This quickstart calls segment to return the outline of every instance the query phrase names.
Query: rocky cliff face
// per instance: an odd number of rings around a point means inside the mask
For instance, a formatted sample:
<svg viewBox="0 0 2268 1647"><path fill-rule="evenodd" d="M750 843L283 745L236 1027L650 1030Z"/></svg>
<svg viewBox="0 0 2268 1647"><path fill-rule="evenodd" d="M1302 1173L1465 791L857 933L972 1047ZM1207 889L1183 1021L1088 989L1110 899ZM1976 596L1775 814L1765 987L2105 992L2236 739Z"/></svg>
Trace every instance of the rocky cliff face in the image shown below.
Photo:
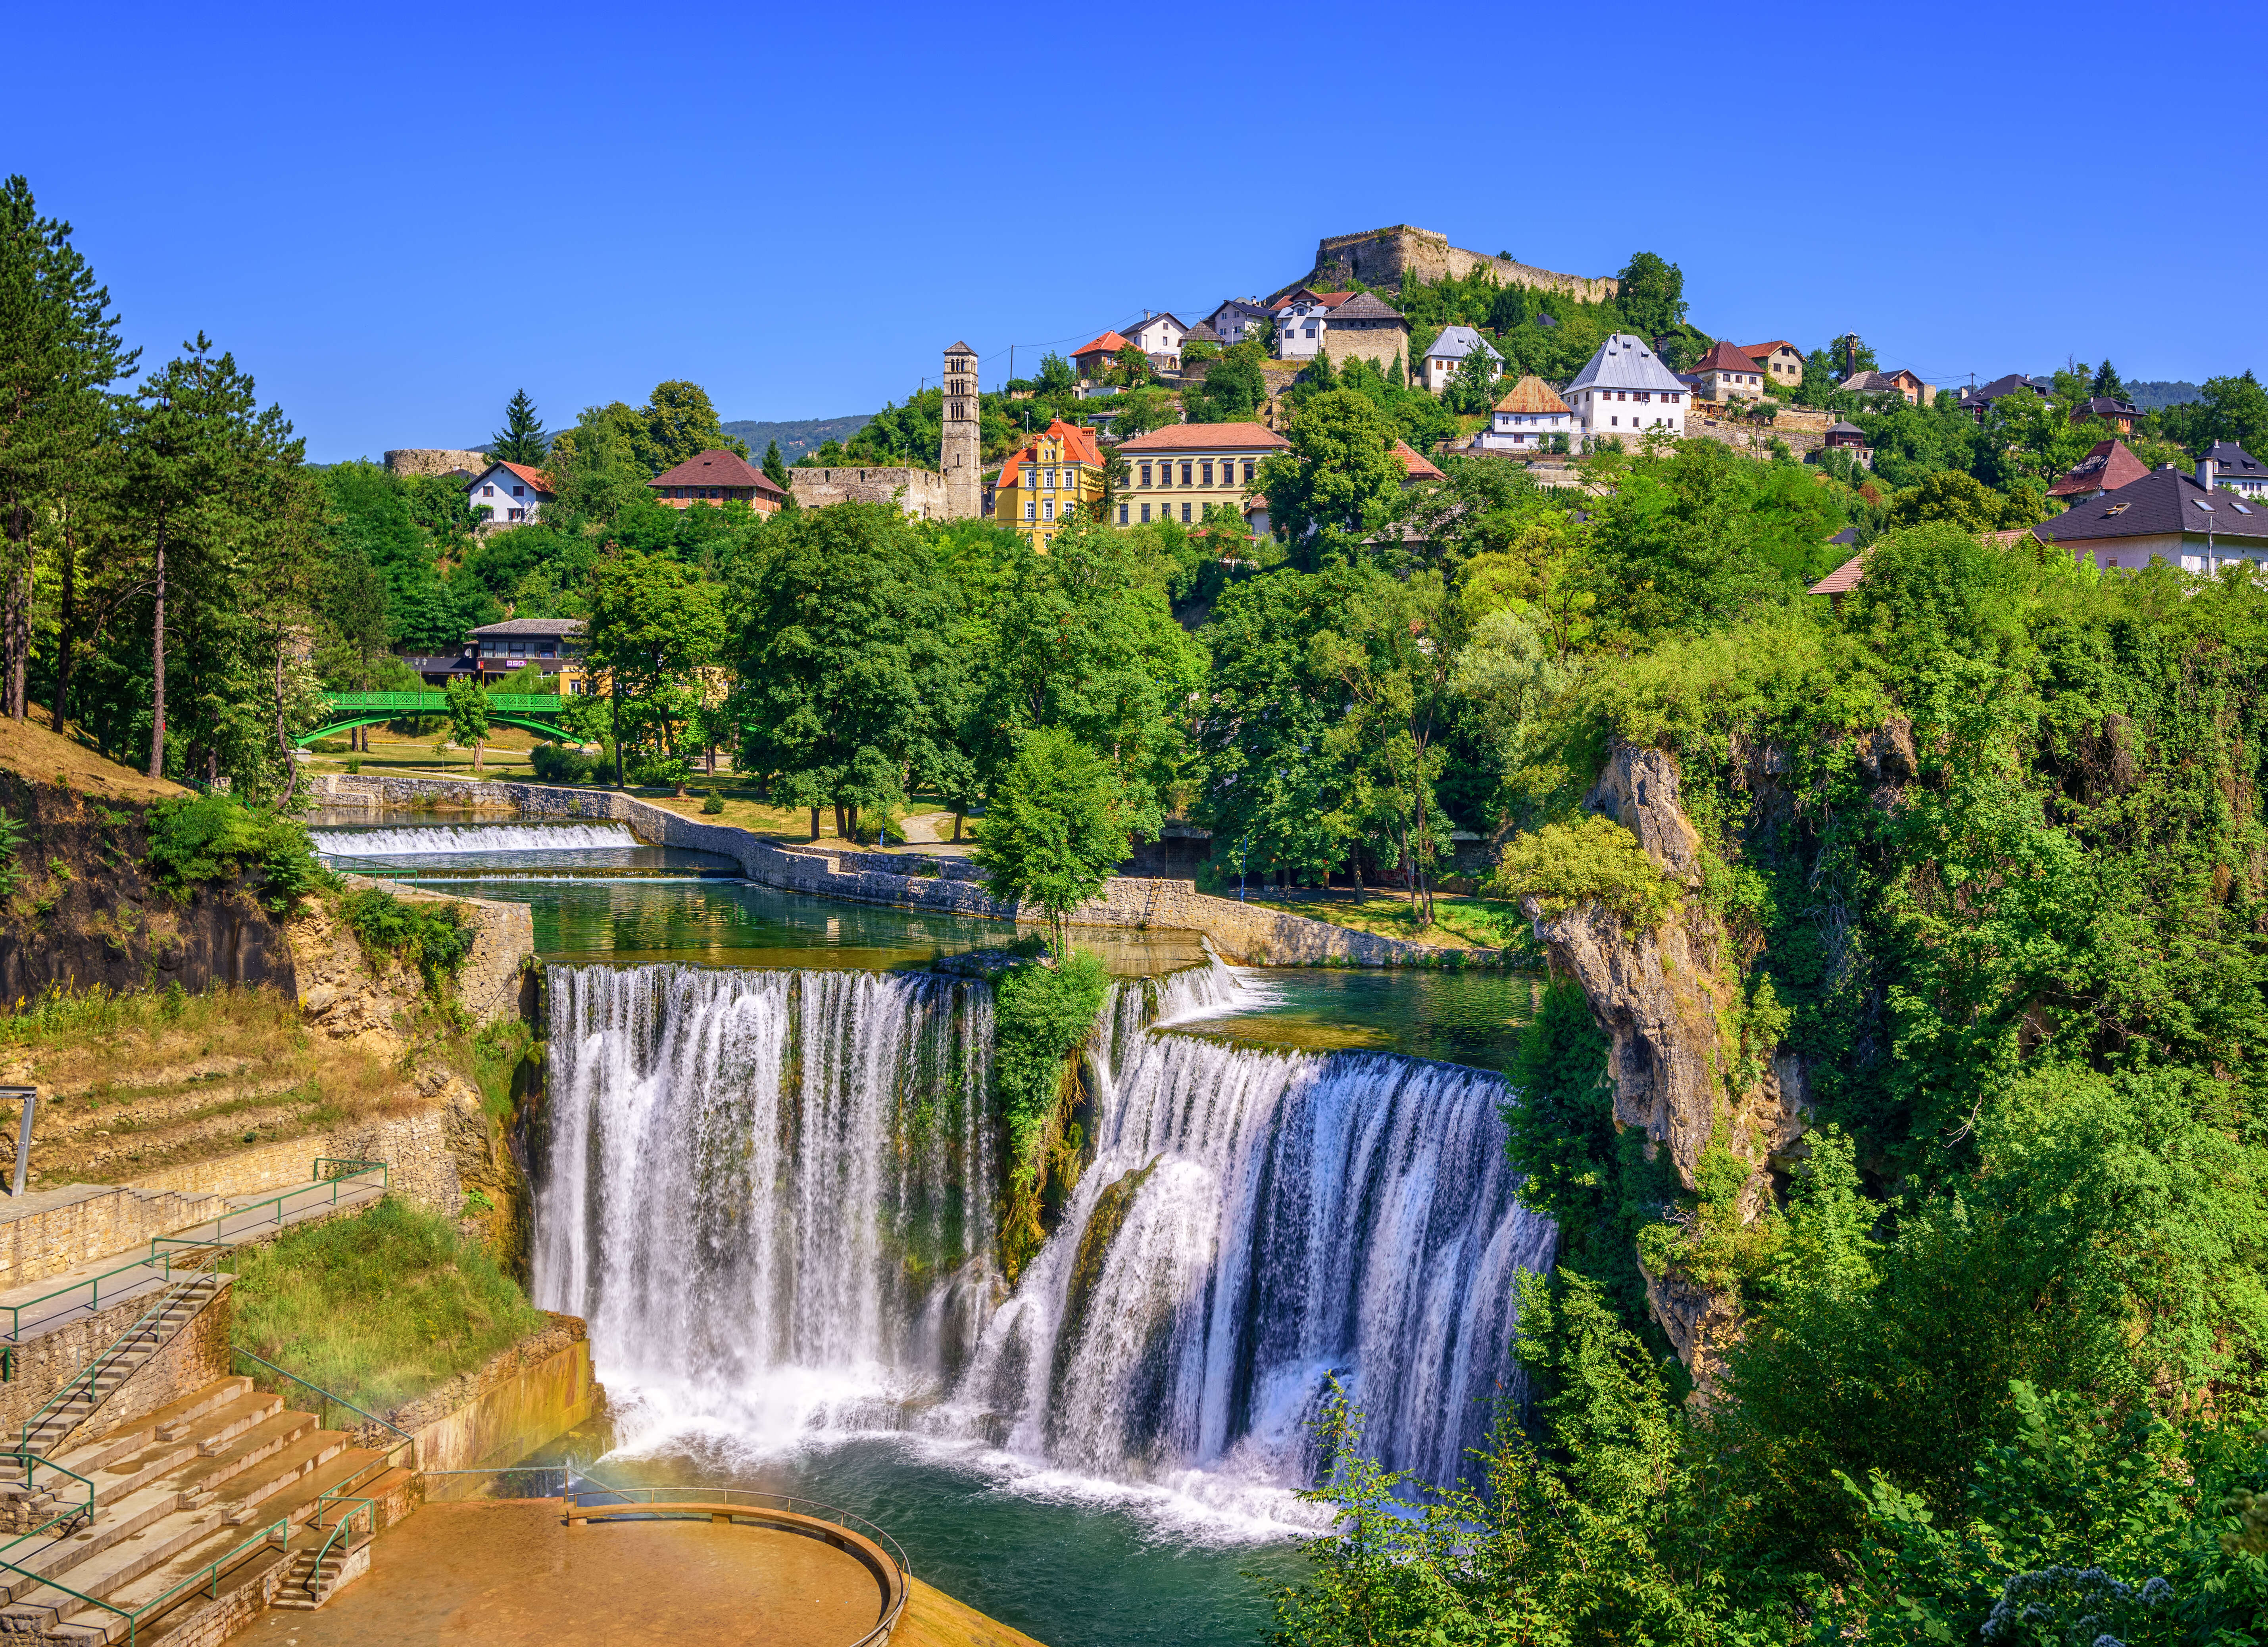
<svg viewBox="0 0 2268 1647"><path fill-rule="evenodd" d="M1630 932L1614 912L1589 902L1547 918L1533 899L1527 909L1556 967L1579 983L1609 1042L1616 1124L1643 1129L1653 1150L1666 1150L1687 1190L1698 1190L1701 1158L1715 1143L1749 1166L1738 1209L1742 1219L1753 1219L1770 1198L1769 1163L1799 1140L1805 1126L1802 1071L1793 1057L1757 1060L1758 1074L1744 1081L1739 1055L1740 982L1721 923L1700 899L1702 840L1680 804L1677 764L1665 753L1617 743L1585 805L1627 827L1653 862L1687 891L1675 913L1653 930ZM1647 1276L1649 1301L1657 1320L1705 1388L1715 1354L1735 1328L1731 1300L1673 1269Z"/></svg>
<svg viewBox="0 0 2268 1647"><path fill-rule="evenodd" d="M14 855L17 888L0 908L0 1001L34 996L51 986L78 991L99 985L114 991L165 987L176 982L191 994L221 984L297 988L291 950L279 926L258 903L259 877L198 888L178 900L151 883L142 863L146 846L143 806L127 800L114 807L70 787L31 782L13 773L0 773L0 805L24 826L25 835Z"/></svg>

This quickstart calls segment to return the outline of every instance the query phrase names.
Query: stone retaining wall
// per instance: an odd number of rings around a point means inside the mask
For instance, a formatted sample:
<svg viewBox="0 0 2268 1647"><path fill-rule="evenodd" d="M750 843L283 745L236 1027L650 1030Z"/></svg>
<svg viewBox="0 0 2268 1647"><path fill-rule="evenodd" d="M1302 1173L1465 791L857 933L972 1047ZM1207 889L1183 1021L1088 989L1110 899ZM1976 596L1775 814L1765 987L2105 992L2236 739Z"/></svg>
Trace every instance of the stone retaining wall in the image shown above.
<svg viewBox="0 0 2268 1647"><path fill-rule="evenodd" d="M369 794L383 804L407 807L418 803L507 808L522 816L624 821L642 841L717 853L738 863L747 878L762 885L829 898L1005 920L1020 919L1020 912L987 896L974 866L940 857L936 876L909 875L902 866L921 856L777 845L737 827L705 823L616 791L513 782L328 774L313 780L317 794ZM1210 937L1223 958L1239 965L1308 966L1327 962L1384 965L1431 962L1446 952L1434 946L1369 934L1199 893L1188 881L1112 877L1101 895L1073 914L1073 926L1196 932Z"/></svg>
<svg viewBox="0 0 2268 1647"><path fill-rule="evenodd" d="M57 1275L84 1263L145 1247L149 1239L209 1219L225 1209L218 1197L197 1191L160 1187L74 1186L26 1197L26 1210L8 1203L0 1210L0 1289L13 1289Z"/></svg>
<svg viewBox="0 0 2268 1647"><path fill-rule="evenodd" d="M186 1397L230 1372L231 1277L224 1276L217 1295L124 1381L92 1416L93 1433L109 1430ZM0 1434L19 1436L22 1425L93 1357L110 1346L153 1305L160 1293L153 1288L49 1331L27 1336L15 1352L15 1376L0 1386Z"/></svg>
<svg viewBox="0 0 2268 1647"><path fill-rule="evenodd" d="M511 1466L591 1419L603 1409L604 1394L593 1372L585 1323L578 1318L551 1313L549 1327L501 1353L480 1368L451 1380L386 1415L387 1421L416 1437L418 1470L428 1474L426 1495L432 1503L481 1496L486 1482L453 1483L431 1473L500 1468Z"/></svg>

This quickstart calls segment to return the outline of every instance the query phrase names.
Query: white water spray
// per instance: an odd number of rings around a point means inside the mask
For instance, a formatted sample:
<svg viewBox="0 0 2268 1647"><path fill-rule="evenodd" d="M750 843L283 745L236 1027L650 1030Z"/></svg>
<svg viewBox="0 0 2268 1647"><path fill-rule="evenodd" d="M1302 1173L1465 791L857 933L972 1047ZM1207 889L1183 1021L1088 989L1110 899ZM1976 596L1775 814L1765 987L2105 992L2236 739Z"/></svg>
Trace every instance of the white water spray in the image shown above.
<svg viewBox="0 0 2268 1647"><path fill-rule="evenodd" d="M368 829L324 829L313 832L317 850L325 854L364 857L434 854L483 854L514 851L636 848L642 844L626 826L617 823L543 825L512 824L407 827Z"/></svg>

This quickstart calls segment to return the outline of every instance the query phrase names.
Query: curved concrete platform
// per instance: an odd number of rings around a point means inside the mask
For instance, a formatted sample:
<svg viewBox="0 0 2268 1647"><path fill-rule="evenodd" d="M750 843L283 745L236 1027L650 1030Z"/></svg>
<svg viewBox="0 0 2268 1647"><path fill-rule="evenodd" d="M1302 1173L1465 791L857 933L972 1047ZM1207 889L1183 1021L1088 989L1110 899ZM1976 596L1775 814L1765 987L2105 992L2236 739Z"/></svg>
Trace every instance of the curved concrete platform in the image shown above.
<svg viewBox="0 0 2268 1647"><path fill-rule="evenodd" d="M485 1647L553 1647L562 1641L603 1640L614 1647L676 1647L686 1642L762 1643L770 1647L850 1647L877 1628L886 1599L862 1555L782 1527L700 1519L625 1520L604 1526L563 1526L558 1499L429 1504L376 1540L368 1576L338 1592L319 1612L265 1615L235 1639L261 1647L421 1647L424 1643L479 1642Z"/></svg>

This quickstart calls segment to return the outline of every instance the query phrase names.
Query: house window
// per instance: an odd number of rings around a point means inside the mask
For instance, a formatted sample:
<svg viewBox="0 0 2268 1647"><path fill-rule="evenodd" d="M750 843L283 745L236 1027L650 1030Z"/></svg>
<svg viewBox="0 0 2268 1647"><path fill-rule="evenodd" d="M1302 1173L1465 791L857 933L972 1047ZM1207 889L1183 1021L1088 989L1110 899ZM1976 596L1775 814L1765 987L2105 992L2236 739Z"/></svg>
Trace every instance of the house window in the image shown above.
<svg viewBox="0 0 2268 1647"><path fill-rule="evenodd" d="M1143 487L1147 488L1152 486L1152 466L1149 463L1145 462L1140 465L1140 474L1139 484ZM1145 518L1148 518L1145 511Z"/></svg>
<svg viewBox="0 0 2268 1647"><path fill-rule="evenodd" d="M1129 505L1123 503L1118 505L1117 515L1117 524L1123 526L1128 524L1129 518Z"/></svg>
<svg viewBox="0 0 2268 1647"><path fill-rule="evenodd" d="M1145 502L1140 505L1140 518L1142 525L1150 523L1152 516L1152 507L1149 503Z"/></svg>
<svg viewBox="0 0 2268 1647"><path fill-rule="evenodd" d="M1248 485L1254 482L1256 474L1256 460L1245 460L1242 465L1242 474L1245 483Z"/></svg>
<svg viewBox="0 0 2268 1647"><path fill-rule="evenodd" d="M1201 485L1209 488L1213 485L1213 463L1208 460L1201 463Z"/></svg>
<svg viewBox="0 0 2268 1647"><path fill-rule="evenodd" d="M492 496L496 495L494 487L491 483L482 486L482 496Z"/></svg>
<svg viewBox="0 0 2268 1647"><path fill-rule="evenodd" d="M1180 484L1185 488L1192 484L1193 463L1185 461L1181 464L1181 473Z"/></svg>
<svg viewBox="0 0 2268 1647"><path fill-rule="evenodd" d="M516 497L525 496L525 486L514 485L512 489L512 495Z"/></svg>
<svg viewBox="0 0 2268 1647"><path fill-rule="evenodd" d="M1192 506L1189 502L1183 502L1181 505L1181 519L1182 524L1188 524L1191 523Z"/></svg>
<svg viewBox="0 0 2268 1647"><path fill-rule="evenodd" d="M520 521L525 519L525 509L514 507L508 510L508 518L512 521Z"/></svg>
<svg viewBox="0 0 2268 1647"><path fill-rule="evenodd" d="M1035 518L1035 501L1027 498L1024 504L1024 518L1027 522Z"/></svg>
<svg viewBox="0 0 2268 1647"><path fill-rule="evenodd" d="M1051 498L1046 501L1042 506L1042 518L1045 520L1052 522L1055 518L1055 501Z"/></svg>

